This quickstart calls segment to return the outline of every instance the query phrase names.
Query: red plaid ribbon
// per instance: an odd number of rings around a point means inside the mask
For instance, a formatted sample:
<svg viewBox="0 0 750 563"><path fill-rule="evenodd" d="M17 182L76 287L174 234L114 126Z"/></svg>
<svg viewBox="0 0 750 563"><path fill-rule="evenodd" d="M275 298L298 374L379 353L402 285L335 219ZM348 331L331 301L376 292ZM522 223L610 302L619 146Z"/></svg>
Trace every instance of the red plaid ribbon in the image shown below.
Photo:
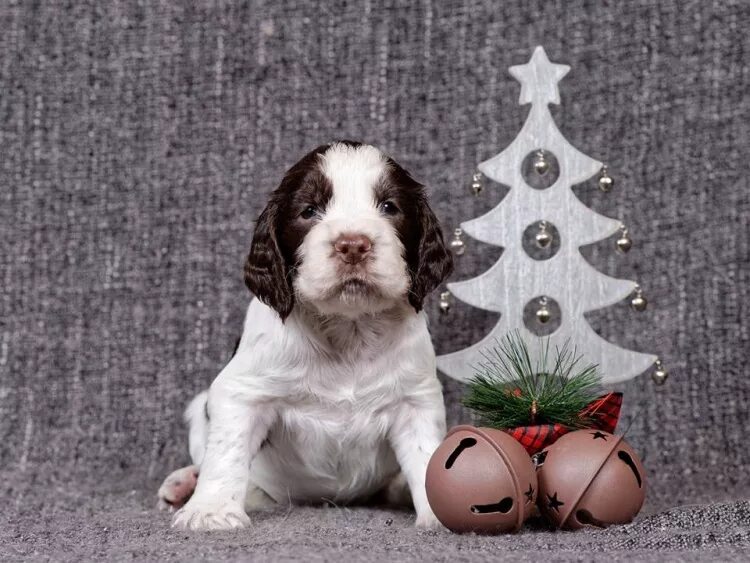
<svg viewBox="0 0 750 563"><path fill-rule="evenodd" d="M535 454L556 441L559 437L575 429L559 424L542 424L512 428L506 431L522 444L530 455ZM617 424L622 403L622 393L611 392L591 402L580 414L589 418L592 423L589 427L613 433Z"/></svg>

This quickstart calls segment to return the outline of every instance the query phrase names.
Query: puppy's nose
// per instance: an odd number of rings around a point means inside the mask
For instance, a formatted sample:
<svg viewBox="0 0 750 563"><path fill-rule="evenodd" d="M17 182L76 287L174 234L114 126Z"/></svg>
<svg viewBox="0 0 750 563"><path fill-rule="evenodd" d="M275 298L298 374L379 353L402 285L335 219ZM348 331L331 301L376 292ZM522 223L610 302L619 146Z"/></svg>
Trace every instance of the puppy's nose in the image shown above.
<svg viewBox="0 0 750 563"><path fill-rule="evenodd" d="M341 235L334 243L335 250L339 258L345 262L351 264L355 264L360 262L365 258L372 248L372 243L370 239L364 235L360 234L355 234L347 233Z"/></svg>

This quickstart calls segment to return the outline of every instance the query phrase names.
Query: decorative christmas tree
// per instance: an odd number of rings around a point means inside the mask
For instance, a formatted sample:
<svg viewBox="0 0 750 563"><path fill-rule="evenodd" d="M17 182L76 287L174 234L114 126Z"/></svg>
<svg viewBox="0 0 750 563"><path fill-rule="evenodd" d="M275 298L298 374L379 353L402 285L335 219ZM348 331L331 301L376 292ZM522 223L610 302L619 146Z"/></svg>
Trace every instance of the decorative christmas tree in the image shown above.
<svg viewBox="0 0 750 563"><path fill-rule="evenodd" d="M603 216L586 207L573 193L571 187L599 174L599 187L605 192L614 184L602 163L581 153L566 140L555 125L547 104L559 104L558 82L569 72L569 66L551 63L542 47L537 47L527 64L510 67L510 74L521 83L520 104L531 104L530 112L520 133L504 151L479 165L472 187L477 195L481 190L481 174L511 189L497 206L481 217L465 222L456 230L452 246L458 255L465 249L460 235L465 232L477 240L505 248L501 258L487 271L476 278L448 284L449 291L441 295L441 310L448 311L450 294L475 307L501 313L499 321L486 337L468 348L438 357L438 369L457 380L467 381L474 376L483 351L491 348L506 334L517 330L528 344L532 357L540 357L545 340L534 336L547 335L552 349L572 343L587 361L598 365L604 384L623 381L639 375L655 364L654 381L662 384L667 375L656 356L624 349L603 339L588 325L584 313L612 305L630 296L634 310L645 310L646 301L636 282L609 277L595 270L580 254L579 248L604 239L618 232L617 249L626 253L632 245L627 231L620 221Z"/></svg>

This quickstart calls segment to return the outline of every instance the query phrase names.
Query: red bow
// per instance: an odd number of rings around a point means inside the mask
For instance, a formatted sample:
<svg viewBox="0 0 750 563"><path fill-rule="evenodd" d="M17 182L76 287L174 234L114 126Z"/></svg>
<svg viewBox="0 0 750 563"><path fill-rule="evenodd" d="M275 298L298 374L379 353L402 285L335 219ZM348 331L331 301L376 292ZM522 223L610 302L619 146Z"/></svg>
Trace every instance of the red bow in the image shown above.
<svg viewBox="0 0 750 563"><path fill-rule="evenodd" d="M554 442L563 435L575 429L556 423L517 427L506 431L522 444L530 455L535 454ZM616 392L611 392L591 402L581 411L580 415L589 419L591 428L602 430L613 433L618 422L622 401L622 393Z"/></svg>

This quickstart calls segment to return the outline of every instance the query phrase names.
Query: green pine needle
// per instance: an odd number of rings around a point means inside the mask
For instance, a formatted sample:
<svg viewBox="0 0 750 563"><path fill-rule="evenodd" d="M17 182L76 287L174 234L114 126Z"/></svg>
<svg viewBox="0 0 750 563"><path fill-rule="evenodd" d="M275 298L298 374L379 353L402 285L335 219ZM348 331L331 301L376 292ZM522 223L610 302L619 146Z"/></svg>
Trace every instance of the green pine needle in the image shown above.
<svg viewBox="0 0 750 563"><path fill-rule="evenodd" d="M581 358L575 348L571 352L567 341L562 348L556 348L551 372L545 370L549 353L549 337L542 346L540 357L533 363L527 346L519 332L515 331L505 336L493 348L482 352L484 360L475 367L476 374L469 383L469 390L463 401L464 405L480 416L483 425L503 429L535 424L557 423L574 428L585 428L591 421L590 417L581 416L580 412L598 396L598 388L601 378L597 365L591 364L581 367ZM531 415L536 407L536 416Z"/></svg>

